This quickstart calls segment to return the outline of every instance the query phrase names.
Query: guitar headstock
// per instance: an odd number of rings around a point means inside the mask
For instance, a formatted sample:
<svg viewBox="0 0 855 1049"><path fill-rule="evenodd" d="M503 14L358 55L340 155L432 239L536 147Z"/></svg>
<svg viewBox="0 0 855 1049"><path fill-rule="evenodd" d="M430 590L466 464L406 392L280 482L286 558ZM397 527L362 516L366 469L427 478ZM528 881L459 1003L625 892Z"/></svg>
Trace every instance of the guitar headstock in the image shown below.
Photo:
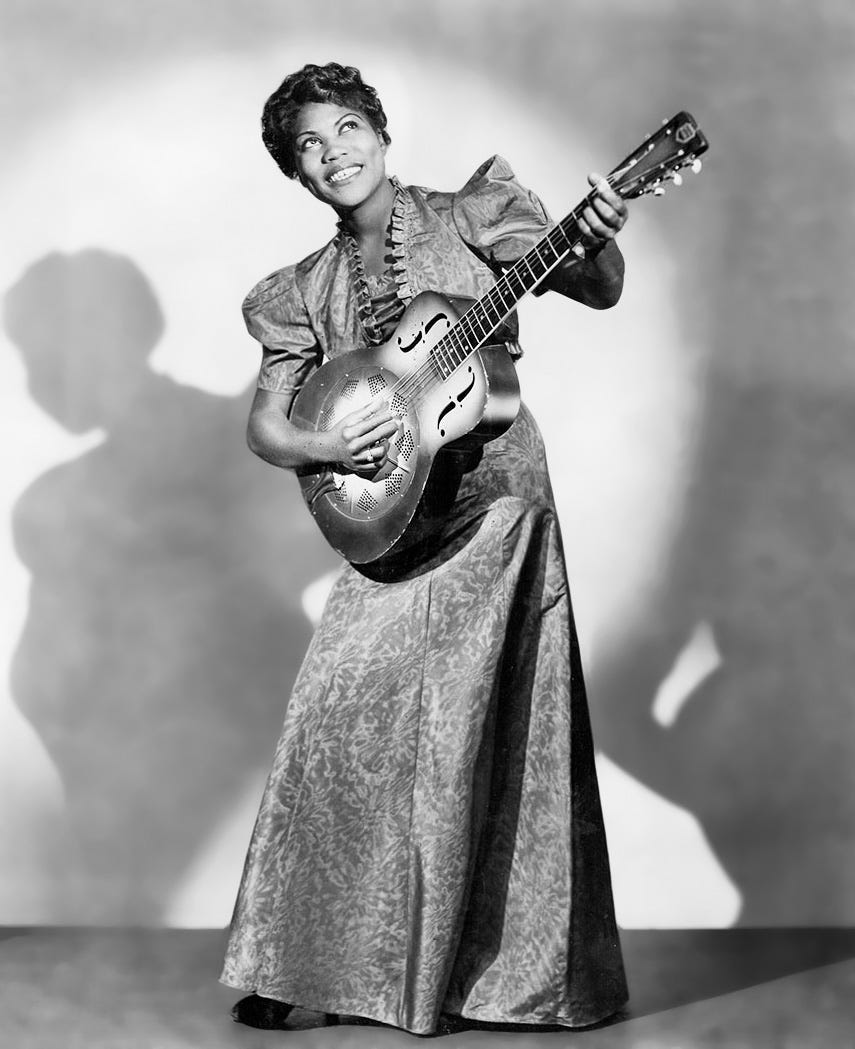
<svg viewBox="0 0 855 1049"><path fill-rule="evenodd" d="M623 199L631 199L649 193L660 195L665 192L665 185L669 182L679 185L682 180L679 171L689 165L696 174L701 168L700 155L708 149L708 141L689 112L681 111L648 138L608 175L608 181Z"/></svg>

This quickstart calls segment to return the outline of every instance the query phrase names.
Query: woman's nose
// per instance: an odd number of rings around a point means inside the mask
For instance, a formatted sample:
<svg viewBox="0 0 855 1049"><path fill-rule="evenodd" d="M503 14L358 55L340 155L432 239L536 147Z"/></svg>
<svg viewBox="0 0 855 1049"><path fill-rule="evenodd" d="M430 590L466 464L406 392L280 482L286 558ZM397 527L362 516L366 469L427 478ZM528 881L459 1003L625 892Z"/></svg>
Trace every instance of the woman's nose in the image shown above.
<svg viewBox="0 0 855 1049"><path fill-rule="evenodd" d="M323 153L323 161L328 162L336 160L344 153L343 145L338 138L327 140Z"/></svg>

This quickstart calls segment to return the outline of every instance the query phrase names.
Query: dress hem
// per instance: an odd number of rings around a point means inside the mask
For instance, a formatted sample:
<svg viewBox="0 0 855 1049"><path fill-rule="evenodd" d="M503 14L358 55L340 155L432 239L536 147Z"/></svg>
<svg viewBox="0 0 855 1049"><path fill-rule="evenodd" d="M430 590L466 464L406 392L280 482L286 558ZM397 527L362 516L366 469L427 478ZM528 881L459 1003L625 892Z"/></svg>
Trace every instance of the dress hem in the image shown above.
<svg viewBox="0 0 855 1049"><path fill-rule="evenodd" d="M221 975L218 982L236 990L265 997L307 1011L369 1020L417 1035L428 1035L436 1033L443 1017L451 1019L510 1026L528 1026L551 1027L557 1026L580 1030L593 1027L616 1015L627 1005L628 997L606 1008L602 1013L598 1011L592 1018L576 1019L554 1015L549 1017L537 1016L515 1016L511 1018L494 1009L479 1009L465 1010L460 1013L441 1012L434 1026L404 1026L397 1017L379 1011L360 1010L336 1004L302 1001L290 1001L278 994L258 986L245 986Z"/></svg>

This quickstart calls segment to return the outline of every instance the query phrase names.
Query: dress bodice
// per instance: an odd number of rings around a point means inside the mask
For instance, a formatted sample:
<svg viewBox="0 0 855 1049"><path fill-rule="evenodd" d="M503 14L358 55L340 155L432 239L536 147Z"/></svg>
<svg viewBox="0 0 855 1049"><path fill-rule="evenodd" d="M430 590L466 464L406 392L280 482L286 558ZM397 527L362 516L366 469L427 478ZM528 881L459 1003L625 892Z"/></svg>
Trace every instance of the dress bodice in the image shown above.
<svg viewBox="0 0 855 1049"><path fill-rule="evenodd" d="M253 288L242 307L249 332L264 346L258 387L276 392L294 393L325 358L333 358L351 350L385 341L385 332L408 303L420 292L432 289L453 298L479 299L491 288L502 269L517 260L548 232L553 224L540 200L517 181L508 163L495 156L480 167L459 192L445 192L393 182L396 192L389 232L391 262L385 286L374 296L353 238L342 227L327 245L298 263L276 271ZM501 339L515 343L518 327L515 313L504 324Z"/></svg>

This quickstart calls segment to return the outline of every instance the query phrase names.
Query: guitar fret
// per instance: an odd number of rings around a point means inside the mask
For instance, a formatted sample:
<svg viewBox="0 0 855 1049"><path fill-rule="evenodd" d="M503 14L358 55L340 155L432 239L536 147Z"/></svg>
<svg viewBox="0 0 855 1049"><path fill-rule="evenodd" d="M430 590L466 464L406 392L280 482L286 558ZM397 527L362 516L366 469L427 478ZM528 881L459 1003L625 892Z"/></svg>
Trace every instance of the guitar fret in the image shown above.
<svg viewBox="0 0 855 1049"><path fill-rule="evenodd" d="M532 268L528 260L528 254L519 259L520 263L524 264L533 278L537 280L537 275Z"/></svg>
<svg viewBox="0 0 855 1049"><path fill-rule="evenodd" d="M577 208L565 217L556 227L554 232L559 232L567 246L567 250L571 250L580 239L578 221L579 215L576 213L581 209ZM586 205L588 198L586 198Z"/></svg>
<svg viewBox="0 0 855 1049"><path fill-rule="evenodd" d="M475 313L467 314L467 323L463 326L463 330L467 337L467 342L470 349L475 348L489 333L485 328L479 316Z"/></svg>
<svg viewBox="0 0 855 1049"><path fill-rule="evenodd" d="M506 310L509 306L513 306L516 300L516 297L511 290L508 282L504 278L494 287L493 291L499 296L500 300L499 309L502 311Z"/></svg>
<svg viewBox="0 0 855 1049"><path fill-rule="evenodd" d="M455 368L460 365L479 344L482 340L481 336L475 331L471 324L471 320L467 324L462 326L459 336L456 339L454 363Z"/></svg>
<svg viewBox="0 0 855 1049"><path fill-rule="evenodd" d="M431 359L441 381L444 381L449 378L453 370L449 365L441 341L431 350Z"/></svg>
<svg viewBox="0 0 855 1049"><path fill-rule="evenodd" d="M454 341L454 351L453 356L454 367L457 367L463 361L470 351L470 348L476 344L469 330L469 324L461 324L459 321Z"/></svg>
<svg viewBox="0 0 855 1049"><path fill-rule="evenodd" d="M493 300L497 292L497 285L482 300L481 314L473 316L473 321L476 321L480 330L480 336L478 344L488 337L500 321L504 308L504 300L500 298L498 305Z"/></svg>
<svg viewBox="0 0 855 1049"><path fill-rule="evenodd" d="M505 272L505 277L510 285L511 278L516 279L522 289L526 291L526 286L522 277L518 272L515 266ZM518 296L514 295L514 299Z"/></svg>
<svg viewBox="0 0 855 1049"><path fill-rule="evenodd" d="M477 324L480 329L480 335L485 337L489 334L489 330L485 327L479 315L475 314L472 318L472 323L473 325Z"/></svg>
<svg viewBox="0 0 855 1049"><path fill-rule="evenodd" d="M470 339L465 337L465 332L462 328L459 332L455 332L453 339L453 346L454 352L450 356L453 362L452 371L462 363L471 351Z"/></svg>
<svg viewBox="0 0 855 1049"><path fill-rule="evenodd" d="M548 268L552 266L557 261L560 259L562 253L558 249L551 241L551 233L541 242L541 246L544 246L552 251L553 257L551 262L544 261Z"/></svg>
<svg viewBox="0 0 855 1049"><path fill-rule="evenodd" d="M439 362L441 368L443 380L448 378L453 372L459 364L460 360L455 352L456 348L455 344L459 342L459 336L455 334L452 329L437 345L437 349L442 348L442 356Z"/></svg>
<svg viewBox="0 0 855 1049"><path fill-rule="evenodd" d="M486 325L481 321L478 322L484 332L485 337L492 331L498 321L493 319L500 317L504 304L502 299L498 304L493 302L496 292L496 286L485 296L483 311L486 315Z"/></svg>
<svg viewBox="0 0 855 1049"><path fill-rule="evenodd" d="M548 242L545 239L532 249L535 256L543 268L544 273L549 269L549 265L546 261L541 253L541 248L544 244L548 246Z"/></svg>
<svg viewBox="0 0 855 1049"><path fill-rule="evenodd" d="M587 198L577 208L558 223L527 253L506 269L493 287L459 319L454 328L445 335L432 350L431 358L439 376L444 382L471 353L489 337L513 309L518 301L546 275L579 241L578 213L591 199Z"/></svg>

